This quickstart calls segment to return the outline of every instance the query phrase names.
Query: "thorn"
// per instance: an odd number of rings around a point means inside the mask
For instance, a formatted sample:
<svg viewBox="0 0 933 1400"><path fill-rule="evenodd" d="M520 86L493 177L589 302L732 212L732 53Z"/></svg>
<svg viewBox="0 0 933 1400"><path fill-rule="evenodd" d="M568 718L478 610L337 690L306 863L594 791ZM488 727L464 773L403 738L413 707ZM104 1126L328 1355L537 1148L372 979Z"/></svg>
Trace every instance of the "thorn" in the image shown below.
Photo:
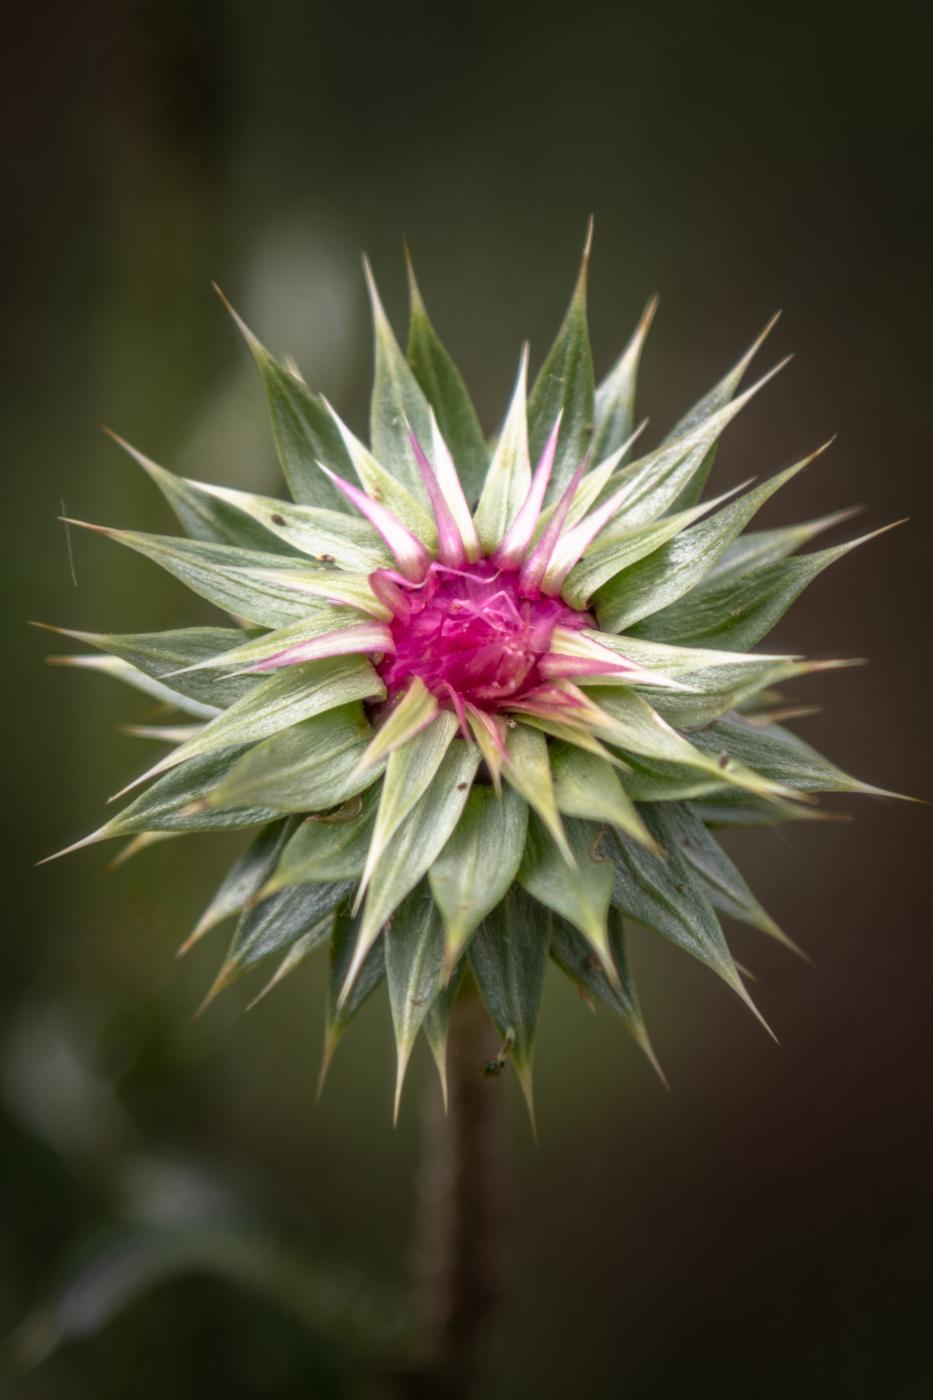
<svg viewBox="0 0 933 1400"><path fill-rule="evenodd" d="M44 865L104 839L116 833L108 830L109 824L101 828L87 836L56 852L39 860L35 863L36 867Z"/></svg>
<svg viewBox="0 0 933 1400"><path fill-rule="evenodd" d="M163 839L172 833L160 832L144 832L133 837L127 844L106 866L107 872L113 872L138 853Z"/></svg>
<svg viewBox="0 0 933 1400"><path fill-rule="evenodd" d="M636 335L643 339L646 335L656 315L659 306L660 298L658 293L654 293L649 299L643 311L636 330Z"/></svg>
<svg viewBox="0 0 933 1400"><path fill-rule="evenodd" d="M325 1034L325 1038L321 1066L317 1083L315 1097L315 1102L319 1103L322 1095L327 1075L341 1035L332 1028L328 1028Z"/></svg>
<svg viewBox="0 0 933 1400"><path fill-rule="evenodd" d="M661 1066L647 1032L645 1025L639 1016L637 1020L629 1023L630 1032L668 1093L672 1092L669 1082Z"/></svg>
<svg viewBox="0 0 933 1400"><path fill-rule="evenodd" d="M239 965L235 959L228 959L222 966L218 974L203 1000L193 1015L192 1020L197 1021L219 994L227 988L235 978L239 969Z"/></svg>
<svg viewBox="0 0 933 1400"><path fill-rule="evenodd" d="M115 535L121 533L111 527L106 527L62 515L56 518L62 523L105 535Z"/></svg>
<svg viewBox="0 0 933 1400"><path fill-rule="evenodd" d="M251 352L258 361L266 352L263 345L238 314L216 281L211 283L213 289L229 314L246 342Z"/></svg>
<svg viewBox="0 0 933 1400"><path fill-rule="evenodd" d="M728 983L737 993L777 1046L780 1044L778 1038L758 1008L748 992L748 991L737 972L734 978L727 978Z"/></svg>
<svg viewBox="0 0 933 1400"><path fill-rule="evenodd" d="M516 1071L522 1091L529 1117L532 1136L536 1147L539 1143L539 1138L533 1092L533 1085L532 1066L530 1062L515 1065Z"/></svg>
<svg viewBox="0 0 933 1400"><path fill-rule="evenodd" d="M77 588L78 584L75 567L74 559L69 528L66 522L65 531L66 549L73 586ZM64 497L60 497L60 501L63 518L66 512L66 506Z"/></svg>
<svg viewBox="0 0 933 1400"><path fill-rule="evenodd" d="M176 950L175 957L179 959L186 955L195 944L208 933L213 926L203 915L192 931Z"/></svg>
<svg viewBox="0 0 933 1400"><path fill-rule="evenodd" d="M588 220L587 229L582 257L582 270L585 277L591 254L594 235L595 220L595 216L591 213Z"/></svg>
<svg viewBox="0 0 933 1400"><path fill-rule="evenodd" d="M397 1069L393 1113L393 1129L397 1129L400 1105L406 1073L410 1057L411 1047L399 1045L397 1055Z"/></svg>
<svg viewBox="0 0 933 1400"><path fill-rule="evenodd" d="M421 314L426 316L426 310L416 277L408 239L403 237L403 253L408 284L410 303L412 309L416 308Z"/></svg>

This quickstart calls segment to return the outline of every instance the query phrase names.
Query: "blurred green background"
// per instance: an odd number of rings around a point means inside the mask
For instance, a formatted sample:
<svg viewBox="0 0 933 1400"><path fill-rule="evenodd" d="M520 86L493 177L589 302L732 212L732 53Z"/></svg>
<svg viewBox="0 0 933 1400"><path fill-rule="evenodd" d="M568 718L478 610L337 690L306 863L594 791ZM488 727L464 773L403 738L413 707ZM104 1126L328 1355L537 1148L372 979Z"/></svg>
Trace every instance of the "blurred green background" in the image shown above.
<svg viewBox="0 0 933 1400"><path fill-rule="evenodd" d="M271 1219L279 1246L300 1248L325 1277L358 1265L390 1289L407 1269L418 1140L419 1055L397 1131L390 1124L393 1053L384 996L373 1001L340 1051L321 1105L314 1104L324 993L320 967L305 969L248 1015L241 986L192 1023L225 938L173 959L236 845L236 838L164 843L110 874L106 846L36 871L33 861L98 825L104 799L152 755L118 727L150 716L149 703L100 677L46 669L49 636L26 631L26 617L119 632L186 624L209 614L153 566L87 535L73 538L75 586L58 513L158 531L171 519L147 481L96 429L101 419L176 471L259 490L279 490L258 380L209 283L216 279L271 349L290 352L359 430L365 422L370 340L358 256L368 250L397 326L404 328L403 232L411 243L426 299L493 429L525 336L539 360L570 292L588 214L597 216L590 313L598 369L607 367L652 291L663 298L644 364L642 402L656 436L728 366L778 305L785 312L764 359L796 350L795 362L728 434L716 469L721 486L779 469L839 430L837 446L765 511L772 524L863 502L865 529L909 513L912 523L835 566L779 626L778 645L823 656L870 656L868 669L813 678L799 687L801 701L826 706L801 732L870 782L931 796L929 758L929 72L919 7L678 5L462 6L92 0L81 6L19 8L6 22L3 84L4 367L5 963L0 1070L4 1221L0 1246L0 1329L10 1334L102 1230ZM666 1095L619 1026L550 984L537 1061L540 1145L535 1149L508 1076L514 1170L511 1290L493 1338L483 1397L597 1395L663 1400L702 1388L723 1397L922 1398L932 1393L929 1009L931 973L927 811L893 802L838 802L857 822L751 833L730 844L765 905L814 958L815 970L748 932L732 930L780 1049L700 966L643 936L633 949L646 1012L673 1091ZM344 1395L337 1327L308 1327L273 1302L200 1269L156 1288L112 1324L20 1375L7 1354L5 1392L27 1400ZM68 1302L65 1330L90 1333L110 1308L94 1278ZM144 1279L130 1256L110 1280L117 1297ZM7 1352L40 1351L43 1337L19 1332Z"/></svg>

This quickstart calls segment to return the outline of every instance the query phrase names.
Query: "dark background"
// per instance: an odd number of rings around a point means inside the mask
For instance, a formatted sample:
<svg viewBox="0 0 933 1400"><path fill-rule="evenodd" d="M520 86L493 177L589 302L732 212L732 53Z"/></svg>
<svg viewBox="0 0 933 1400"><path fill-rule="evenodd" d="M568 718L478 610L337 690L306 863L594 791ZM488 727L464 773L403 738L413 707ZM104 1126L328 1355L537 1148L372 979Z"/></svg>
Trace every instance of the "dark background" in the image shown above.
<svg viewBox="0 0 933 1400"><path fill-rule="evenodd" d="M837 446L767 508L763 523L782 523L862 502L866 529L909 514L912 522L833 567L779 625L777 644L821 656L869 656L870 666L804 681L799 698L826 707L802 732L847 768L883 786L928 796L930 500L929 49L920 7L671 5L467 6L152 1L18 8L5 24L2 193L6 283L3 370L5 914L0 1325L8 1333L53 1286L69 1250L109 1220L207 1214L230 1195L273 1220L323 1268L350 1259L389 1283L403 1277L410 1234L421 1054L396 1132L389 1121L393 1057L385 997L375 999L339 1053L321 1106L314 1105L323 985L320 967L306 968L247 1017L239 987L194 1025L190 1019L224 947L223 932L180 965L173 958L234 847L222 839L163 844L109 875L107 846L36 871L32 862L98 824L104 801L152 753L116 729L151 714L147 701L100 678L46 669L47 636L26 632L27 616L104 631L179 626L208 614L152 566L86 535L74 539L75 589L58 513L146 529L168 529L170 516L147 482L96 430L102 418L170 468L257 490L279 490L258 382L209 284L215 277L272 349L291 352L359 429L364 424L370 341L357 254L368 250L399 330L405 319L400 237L409 237L431 313L473 387L485 426L495 427L525 335L539 361L569 294L588 214L597 216L590 314L598 369L605 369L652 291L663 299L644 364L642 402L658 434L738 355L776 306L785 311L762 362L794 349L796 360L726 437L717 482L770 474L838 431ZM702 1389L726 1397L927 1397L933 1388L930 1330L929 811L903 803L854 798L833 804L857 821L750 833L731 843L761 900L816 961L812 969L747 931L733 931L780 1049L700 966L642 935L634 948L647 1016L673 1091L666 1095L620 1028L549 984L537 1068L540 1146L532 1146L513 1081L498 1086L510 1098L515 1211L511 1298L502 1307L483 1397L618 1395L661 1400ZM161 1286L104 1330L4 1384L25 1400L339 1394L324 1343L230 1283L194 1276Z"/></svg>

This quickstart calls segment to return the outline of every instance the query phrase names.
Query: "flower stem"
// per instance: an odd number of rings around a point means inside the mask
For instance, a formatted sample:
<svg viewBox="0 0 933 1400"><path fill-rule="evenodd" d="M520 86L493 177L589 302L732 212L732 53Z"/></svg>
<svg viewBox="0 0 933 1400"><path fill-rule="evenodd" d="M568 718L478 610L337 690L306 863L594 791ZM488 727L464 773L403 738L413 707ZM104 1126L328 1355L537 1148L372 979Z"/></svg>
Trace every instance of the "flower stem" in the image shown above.
<svg viewBox="0 0 933 1400"><path fill-rule="evenodd" d="M474 1391L481 1344L503 1292L504 1240L508 1209L504 1162L504 1084L483 1074L483 1066L495 1058L499 1043L471 977L464 984L452 1007L448 1047L448 1111L445 1115L438 1088L432 1081L424 1101L423 1156L420 1174L418 1232L414 1263L415 1297L418 1321L417 1358L408 1394L421 1400L466 1400Z"/></svg>

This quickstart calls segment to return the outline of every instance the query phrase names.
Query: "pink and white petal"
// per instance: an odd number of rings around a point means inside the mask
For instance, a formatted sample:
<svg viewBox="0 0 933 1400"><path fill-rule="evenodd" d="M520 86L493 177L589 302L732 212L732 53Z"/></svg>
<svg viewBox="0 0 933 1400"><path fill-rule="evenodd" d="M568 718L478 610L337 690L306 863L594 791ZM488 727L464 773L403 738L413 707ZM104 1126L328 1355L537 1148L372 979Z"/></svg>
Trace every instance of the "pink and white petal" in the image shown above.
<svg viewBox="0 0 933 1400"><path fill-rule="evenodd" d="M432 460L436 477L456 523L470 563L475 562L481 557L482 550L473 519L451 453L444 439L432 408L431 415L432 437Z"/></svg>
<svg viewBox="0 0 933 1400"><path fill-rule="evenodd" d="M406 425L415 459L429 498L437 526L438 542L438 556L441 562L453 567L459 567L465 563L467 557L462 535L433 468L407 419Z"/></svg>
<svg viewBox="0 0 933 1400"><path fill-rule="evenodd" d="M520 591L526 596L533 596L540 592L541 585L560 537L573 500L587 467L588 458L584 458L574 473L558 502L544 531L522 568L520 576Z"/></svg>
<svg viewBox="0 0 933 1400"><path fill-rule="evenodd" d="M505 536L491 558L503 568L515 568L522 562L533 537L541 512L545 495L554 465L557 444L563 413L563 408L558 414L535 469L527 495Z"/></svg>
<svg viewBox="0 0 933 1400"><path fill-rule="evenodd" d="M588 672L580 670L579 676L604 674L608 677L620 677L619 666L632 678L621 683L659 687L692 694L695 688L671 678L662 673L646 667L627 657L620 648L604 645L590 632L556 626L551 639L551 652L541 661L548 664L553 656L584 661L593 663L594 669ZM569 677L570 672L565 670L564 675Z"/></svg>
<svg viewBox="0 0 933 1400"><path fill-rule="evenodd" d="M319 462L318 466L339 490L375 528L382 537L398 563L400 571L409 579L416 582L424 578L432 558L424 545L391 511Z"/></svg>
<svg viewBox="0 0 933 1400"><path fill-rule="evenodd" d="M393 652L396 647L389 627L376 623L360 623L320 635L290 646L245 668L246 673L264 672L323 658L342 655Z"/></svg>

